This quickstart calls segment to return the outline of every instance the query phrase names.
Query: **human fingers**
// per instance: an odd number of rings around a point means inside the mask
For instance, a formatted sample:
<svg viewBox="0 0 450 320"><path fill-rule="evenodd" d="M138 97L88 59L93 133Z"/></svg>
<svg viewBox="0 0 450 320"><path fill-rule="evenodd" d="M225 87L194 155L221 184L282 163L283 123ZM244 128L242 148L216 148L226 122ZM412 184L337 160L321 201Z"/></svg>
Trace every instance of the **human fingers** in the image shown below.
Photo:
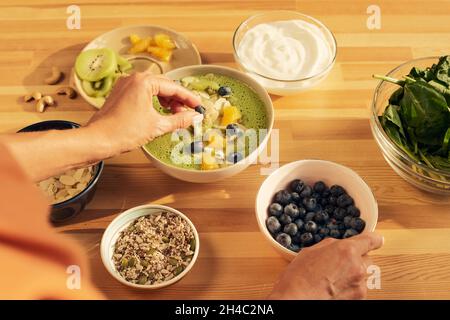
<svg viewBox="0 0 450 320"><path fill-rule="evenodd" d="M148 85L152 95L157 95L157 96L175 99L187 106L193 108L197 106L201 103L200 98L191 92L187 89L176 83L166 78L147 75L145 80L148 81Z"/></svg>

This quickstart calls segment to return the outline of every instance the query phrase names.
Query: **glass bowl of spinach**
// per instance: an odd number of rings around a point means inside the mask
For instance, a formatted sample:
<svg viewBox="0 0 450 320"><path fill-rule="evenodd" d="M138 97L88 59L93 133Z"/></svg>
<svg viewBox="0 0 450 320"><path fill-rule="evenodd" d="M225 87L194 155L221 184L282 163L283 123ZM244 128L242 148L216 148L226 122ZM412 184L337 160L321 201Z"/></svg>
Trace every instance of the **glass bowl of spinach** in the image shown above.
<svg viewBox="0 0 450 320"><path fill-rule="evenodd" d="M373 77L381 80L377 87L373 98L371 124L372 132L386 160L396 173L415 186L430 192L450 195L450 55L441 57L430 57L411 60L399 66L385 76L375 75Z"/></svg>

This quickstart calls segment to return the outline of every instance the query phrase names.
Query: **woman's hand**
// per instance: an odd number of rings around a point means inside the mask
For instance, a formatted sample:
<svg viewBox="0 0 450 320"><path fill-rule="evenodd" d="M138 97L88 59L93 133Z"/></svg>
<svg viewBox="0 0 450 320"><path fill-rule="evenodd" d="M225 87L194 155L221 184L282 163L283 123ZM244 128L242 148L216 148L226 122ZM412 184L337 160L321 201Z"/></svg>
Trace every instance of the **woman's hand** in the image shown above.
<svg viewBox="0 0 450 320"><path fill-rule="evenodd" d="M101 109L93 116L88 125L90 129L109 141L113 148L112 153L117 154L137 148L163 134L192 125L194 116L201 120L202 115L188 108L193 108L201 103L200 99L190 91L163 76L157 76L144 72L131 75L118 80L112 92ZM153 108L153 96L158 96L161 103L166 107L171 108L173 115L162 115Z"/></svg>
<svg viewBox="0 0 450 320"><path fill-rule="evenodd" d="M362 299L366 297L367 291L366 278L367 268L371 263L367 254L371 251L380 248L383 244L383 237L373 233L365 233L354 237L342 240L328 238L313 246L303 249L292 262L281 276L278 282L274 287L269 299Z"/></svg>
<svg viewBox="0 0 450 320"><path fill-rule="evenodd" d="M201 120L202 115L190 109L201 103L200 99L189 91L162 76L154 76L148 73L137 73L127 77L119 79L102 109L96 112L87 125L78 129L68 130L54 130L6 135L0 136L0 142L6 145L28 175L36 182L74 168L83 167L141 146L158 136L176 129L191 126L194 116ZM161 102L172 110L173 115L162 115L153 108L153 96L158 96Z"/></svg>

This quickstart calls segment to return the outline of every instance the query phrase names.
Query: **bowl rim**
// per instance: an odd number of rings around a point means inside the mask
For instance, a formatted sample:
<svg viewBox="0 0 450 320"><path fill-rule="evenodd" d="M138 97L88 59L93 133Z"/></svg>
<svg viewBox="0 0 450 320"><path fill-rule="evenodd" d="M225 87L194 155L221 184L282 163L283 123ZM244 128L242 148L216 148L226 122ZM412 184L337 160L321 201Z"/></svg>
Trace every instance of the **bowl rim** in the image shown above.
<svg viewBox="0 0 450 320"><path fill-rule="evenodd" d="M85 195L94 187L98 181L103 170L104 166L104 160L90 166L98 167L96 172L87 185L85 189L84 189L73 197L61 202L56 203L51 205L52 208L59 209L71 203L75 202ZM23 132L36 132L35 130L29 131L33 126L45 124L68 124L74 127L73 129L82 127L81 125L75 122L67 120L62 120L56 119L58 120L47 120L34 123L27 126L17 131L18 133ZM75 216L70 216L70 217L56 222L61 223L74 217ZM53 128L56 130L70 130L70 128L65 129L61 129Z"/></svg>
<svg viewBox="0 0 450 320"><path fill-rule="evenodd" d="M225 171L235 166L244 164L249 161L250 158L256 154L258 155L260 151L259 149L262 145L266 145L271 135L274 123L275 117L275 112L272 100L264 87L255 80L248 75L241 71L236 69L219 65L207 64L209 65L194 65L178 68L171 70L164 75L166 75L172 72L177 72L182 71L188 69L207 69L211 68L217 70L224 70L238 73L251 83L253 85L260 87L261 91L264 92L264 98L271 103L269 103L269 108L271 112L271 118L269 122L266 135L263 140L259 143L256 149L246 157L240 161L236 163L229 166L217 169L207 170L199 170L189 169L178 167L172 164L165 163L153 155L145 147L145 145L141 147L144 153L150 156L151 160L157 162L161 165L165 167L169 167L174 170L180 172L204 174L212 174ZM255 90L247 82L241 81L248 85L254 92Z"/></svg>
<svg viewBox="0 0 450 320"><path fill-rule="evenodd" d="M104 37L119 31L135 28L157 28L171 32L182 38L191 45L196 56L197 64L202 64L202 60L201 55L197 47L188 37L181 33L171 28L162 25L150 24L136 24L132 25L127 25L118 27L105 32L98 35L90 41L80 50L78 54L87 50L90 45L95 41L101 37ZM101 109L102 106L98 106L94 103L96 98L88 96L82 87L81 82L82 81L78 76L75 71L74 64L72 67L71 78L73 81L76 88L79 92L83 99L89 104L97 109ZM133 60L130 58L143 58L143 55L129 54L127 56L127 60ZM162 70L160 62L155 59L151 59L151 57L147 57L151 60ZM106 47L105 45L102 47Z"/></svg>
<svg viewBox="0 0 450 320"><path fill-rule="evenodd" d="M381 137L384 143L386 143L389 147L392 150L403 159L409 163L417 166L422 169L426 171L431 172L437 175L442 175L450 177L450 172L440 169L436 168L432 168L425 165L417 162L412 159L391 140L387 135L380 122L378 117L378 113L376 109L376 103L379 96L382 85L387 81L380 80L377 85L374 92L372 99L371 106L371 122L373 134L375 137L375 141L377 136L375 133L377 132L381 133ZM402 68L416 61L422 61L435 59L438 60L440 56L427 56L408 60L402 63L387 73L386 76L390 76ZM442 183L440 180L429 177L417 172L414 173L428 180L433 180L431 181ZM384 151L382 150L382 151L384 155Z"/></svg>
<svg viewBox="0 0 450 320"><path fill-rule="evenodd" d="M291 250L283 246L276 241L270 234L265 224L265 220L261 221L258 210L258 201L261 195L261 191L265 185L267 185L270 183L271 177L277 175L282 168L286 169L288 167L294 167L299 164L304 163L313 163L311 162L321 163L326 165L340 168L360 182L361 185L373 201L372 204L374 211L374 224L372 230L364 229L363 233L368 231L373 232L377 226L379 214L378 213L378 203L371 189L361 176L352 169L348 167L338 163L326 160L314 159L304 159L287 163L280 167L274 171L268 176L266 178L260 186L257 193L255 203L255 214L259 229L268 240L273 244L277 246L284 253L295 257L298 253ZM268 216L267 211L265 216L269 217Z"/></svg>
<svg viewBox="0 0 450 320"><path fill-rule="evenodd" d="M178 210L164 205L152 204L146 204L130 208L116 216L108 225L104 231L100 243L100 254L103 265L111 276L124 285L138 289L152 290L166 287L176 283L184 277L192 268L196 262L200 251L200 239L199 234L195 226L187 216ZM106 248L107 244L106 235L121 218L131 213L143 209L155 209L163 211L168 211L179 216L187 222L192 229L196 242L196 247L191 261L181 273L168 281L153 285L140 285L129 282L122 278L111 264L112 262L110 257L104 255L108 253L110 248ZM156 212L152 213L144 213L138 217L158 213ZM124 225L120 225L120 229ZM137 219L136 217L133 221Z"/></svg>
<svg viewBox="0 0 450 320"><path fill-rule="evenodd" d="M317 19L311 16L297 11L291 10L272 10L272 11L260 13L252 15L239 24L235 30L232 38L233 52L235 58L239 65L243 66L246 71L252 74L271 81L290 83L292 83L314 79L319 78L324 75L328 73L333 66L336 60L338 50L337 41L331 29L327 27L324 23ZM279 13L280 14L285 13L294 14L302 18L302 20L310 19L321 27L328 32L331 37L333 45L333 57L330 61L328 65L322 70L315 74L310 76L297 79L288 79L290 80L273 78L255 71L251 68L249 68L243 63L241 58L238 53L238 49L236 46L236 40L238 31L254 19L259 17L266 16L270 15L275 13Z"/></svg>

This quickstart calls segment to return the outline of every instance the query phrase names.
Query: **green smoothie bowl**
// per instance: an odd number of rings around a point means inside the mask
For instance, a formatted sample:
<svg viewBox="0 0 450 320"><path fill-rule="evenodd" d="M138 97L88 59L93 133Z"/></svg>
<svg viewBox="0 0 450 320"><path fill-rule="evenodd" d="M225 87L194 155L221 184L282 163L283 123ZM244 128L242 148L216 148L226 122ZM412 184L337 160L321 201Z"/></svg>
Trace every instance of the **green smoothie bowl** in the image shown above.
<svg viewBox="0 0 450 320"><path fill-rule="evenodd" d="M259 155L266 147L273 126L274 112L272 101L264 88L249 76L237 70L225 67L212 65L195 65L172 70L165 75L190 90L201 98L201 104L194 109L203 115L203 120L196 122L190 128L178 130L174 133L161 136L142 147L143 151L156 167L171 176L188 182L205 183L221 180L239 173L252 164L256 163ZM154 100L154 106L162 114L171 112Z"/></svg>

